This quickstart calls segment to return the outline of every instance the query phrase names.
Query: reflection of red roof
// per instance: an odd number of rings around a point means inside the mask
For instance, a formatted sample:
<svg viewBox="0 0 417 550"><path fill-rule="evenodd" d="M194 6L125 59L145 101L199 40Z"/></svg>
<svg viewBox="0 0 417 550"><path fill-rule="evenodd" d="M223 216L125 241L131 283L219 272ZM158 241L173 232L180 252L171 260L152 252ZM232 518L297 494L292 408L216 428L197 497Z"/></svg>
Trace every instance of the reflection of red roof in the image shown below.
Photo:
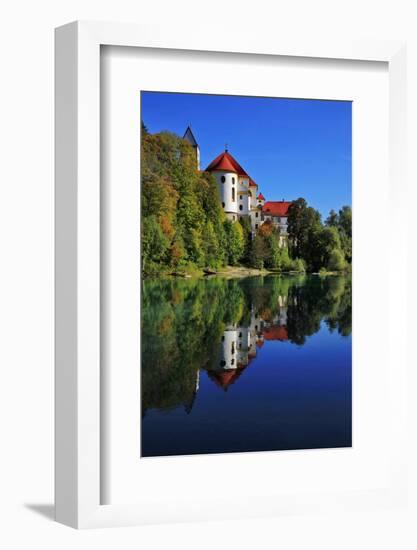
<svg viewBox="0 0 417 550"><path fill-rule="evenodd" d="M256 355L249 355L249 359L247 364L245 365L242 363L238 363L236 369L230 369L218 371L212 371L208 370L207 373L210 379L214 381L216 385L225 390L226 391L230 385L234 383L241 375L251 362Z"/></svg>
<svg viewBox="0 0 417 550"><path fill-rule="evenodd" d="M258 200L264 201L265 199L262 193L261 192L258 196Z"/></svg>
<svg viewBox="0 0 417 550"><path fill-rule="evenodd" d="M263 333L264 339L267 340L278 340L283 341L288 340L288 334L287 327L285 326L274 325L274 326L268 328L264 328Z"/></svg>
<svg viewBox="0 0 417 550"><path fill-rule="evenodd" d="M237 370L227 370L222 372L214 373L209 373L210 376L217 384L218 385L224 389L225 388L229 386L239 374Z"/></svg>
<svg viewBox="0 0 417 550"><path fill-rule="evenodd" d="M213 160L206 169L206 171L222 170L235 172L241 176L249 177L246 172L228 151L224 151Z"/></svg>
<svg viewBox="0 0 417 550"><path fill-rule="evenodd" d="M257 346L260 347L262 347L264 345L264 341L262 340L258 340L257 342Z"/></svg>
<svg viewBox="0 0 417 550"><path fill-rule="evenodd" d="M262 213L272 216L287 216L289 207L292 203L288 201L266 201L262 208Z"/></svg>

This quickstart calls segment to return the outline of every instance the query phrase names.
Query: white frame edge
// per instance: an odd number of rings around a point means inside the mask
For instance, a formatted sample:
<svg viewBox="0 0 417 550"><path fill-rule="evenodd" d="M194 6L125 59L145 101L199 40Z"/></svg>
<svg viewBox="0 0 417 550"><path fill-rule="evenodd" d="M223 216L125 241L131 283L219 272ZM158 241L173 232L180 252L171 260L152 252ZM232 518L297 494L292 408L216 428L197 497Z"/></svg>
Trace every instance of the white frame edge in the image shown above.
<svg viewBox="0 0 417 550"><path fill-rule="evenodd" d="M56 520L76 528L137 524L146 521L145 514L128 506L100 505L100 45L106 45L227 52L388 62L390 87L390 180L395 183L395 195L405 198L407 187L405 170L406 138L406 50L405 42L378 40L344 41L275 39L262 34L243 38L228 31L213 38L212 30L199 27L185 33L170 28L113 23L75 22L56 29L55 42L55 266L55 465L55 500ZM404 488L404 479L399 477L395 486ZM285 512L291 509L292 499L288 499ZM271 512L280 513L279 504ZM402 223L399 214L395 220Z"/></svg>

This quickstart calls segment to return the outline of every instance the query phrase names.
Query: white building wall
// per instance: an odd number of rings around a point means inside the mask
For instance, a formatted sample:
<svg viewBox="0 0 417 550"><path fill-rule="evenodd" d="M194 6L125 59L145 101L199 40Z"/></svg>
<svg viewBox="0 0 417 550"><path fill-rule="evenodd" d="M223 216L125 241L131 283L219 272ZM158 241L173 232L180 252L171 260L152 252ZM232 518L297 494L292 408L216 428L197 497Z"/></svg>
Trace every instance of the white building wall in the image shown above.
<svg viewBox="0 0 417 550"><path fill-rule="evenodd" d="M239 215L248 215L249 213L248 198L247 191L242 191L238 193L238 211Z"/></svg>
<svg viewBox="0 0 417 550"><path fill-rule="evenodd" d="M247 190L249 186L249 179L245 177L241 176L238 177L239 181L239 190Z"/></svg>
<svg viewBox="0 0 417 550"><path fill-rule="evenodd" d="M221 171L214 171L212 173L216 180L217 185L219 192L221 202L224 203L224 212L237 215L239 213L238 206L238 178L237 174L231 172ZM234 196L235 200L233 202L233 189L236 191ZM224 177L226 181L222 182L222 177Z"/></svg>
<svg viewBox="0 0 417 550"><path fill-rule="evenodd" d="M258 208L253 208L250 212L252 231L256 231L259 227L262 223L261 212Z"/></svg>
<svg viewBox="0 0 417 550"><path fill-rule="evenodd" d="M237 352L238 348L238 330L234 329L228 329L223 332L222 344L221 363L219 366L223 368L228 370L237 368L237 362L238 356Z"/></svg>

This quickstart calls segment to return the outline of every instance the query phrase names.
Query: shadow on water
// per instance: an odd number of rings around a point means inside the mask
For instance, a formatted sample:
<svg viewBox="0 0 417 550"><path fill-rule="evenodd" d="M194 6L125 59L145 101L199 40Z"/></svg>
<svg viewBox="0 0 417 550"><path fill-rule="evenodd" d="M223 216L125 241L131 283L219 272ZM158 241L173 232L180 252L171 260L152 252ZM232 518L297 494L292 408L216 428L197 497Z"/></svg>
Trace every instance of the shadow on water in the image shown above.
<svg viewBox="0 0 417 550"><path fill-rule="evenodd" d="M144 280L142 288L142 403L143 428L142 456L212 452L332 446L348 446L350 441L351 389L350 339L351 329L351 279L343 276L272 276L237 279L172 279ZM318 418L326 413L339 415L343 436L332 437L329 433L337 431L337 425L329 430L301 422L302 411ZM314 437L296 437L281 426L292 423L295 431L312 430ZM329 384L329 395L337 398L337 406L329 404L329 397L316 388L319 381L321 388ZM218 391L228 394L232 386L239 386L233 398L221 398ZM232 426L239 429L240 438L231 432ZM252 374L243 382L248 367ZM260 428L265 437L254 435ZM317 365L314 379L311 365ZM238 413L242 420L238 425L235 417ZM294 410L294 401L299 404L298 410ZM270 390L276 385L275 396ZM296 380L304 372L303 379Z"/></svg>

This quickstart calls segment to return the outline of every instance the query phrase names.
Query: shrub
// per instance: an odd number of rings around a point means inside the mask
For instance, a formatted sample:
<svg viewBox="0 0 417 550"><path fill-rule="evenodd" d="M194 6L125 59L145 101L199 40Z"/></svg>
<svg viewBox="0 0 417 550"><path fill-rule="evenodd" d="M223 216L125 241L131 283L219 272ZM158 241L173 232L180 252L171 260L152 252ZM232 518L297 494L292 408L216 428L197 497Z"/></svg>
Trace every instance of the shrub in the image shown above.
<svg viewBox="0 0 417 550"><path fill-rule="evenodd" d="M345 269L346 267L346 263L345 259L341 250L336 248L331 251L329 259L327 266L328 271L341 271Z"/></svg>
<svg viewBox="0 0 417 550"><path fill-rule="evenodd" d="M306 266L304 261L300 258L297 258L293 261L292 266L292 270L295 271L302 273L304 273L306 270Z"/></svg>

